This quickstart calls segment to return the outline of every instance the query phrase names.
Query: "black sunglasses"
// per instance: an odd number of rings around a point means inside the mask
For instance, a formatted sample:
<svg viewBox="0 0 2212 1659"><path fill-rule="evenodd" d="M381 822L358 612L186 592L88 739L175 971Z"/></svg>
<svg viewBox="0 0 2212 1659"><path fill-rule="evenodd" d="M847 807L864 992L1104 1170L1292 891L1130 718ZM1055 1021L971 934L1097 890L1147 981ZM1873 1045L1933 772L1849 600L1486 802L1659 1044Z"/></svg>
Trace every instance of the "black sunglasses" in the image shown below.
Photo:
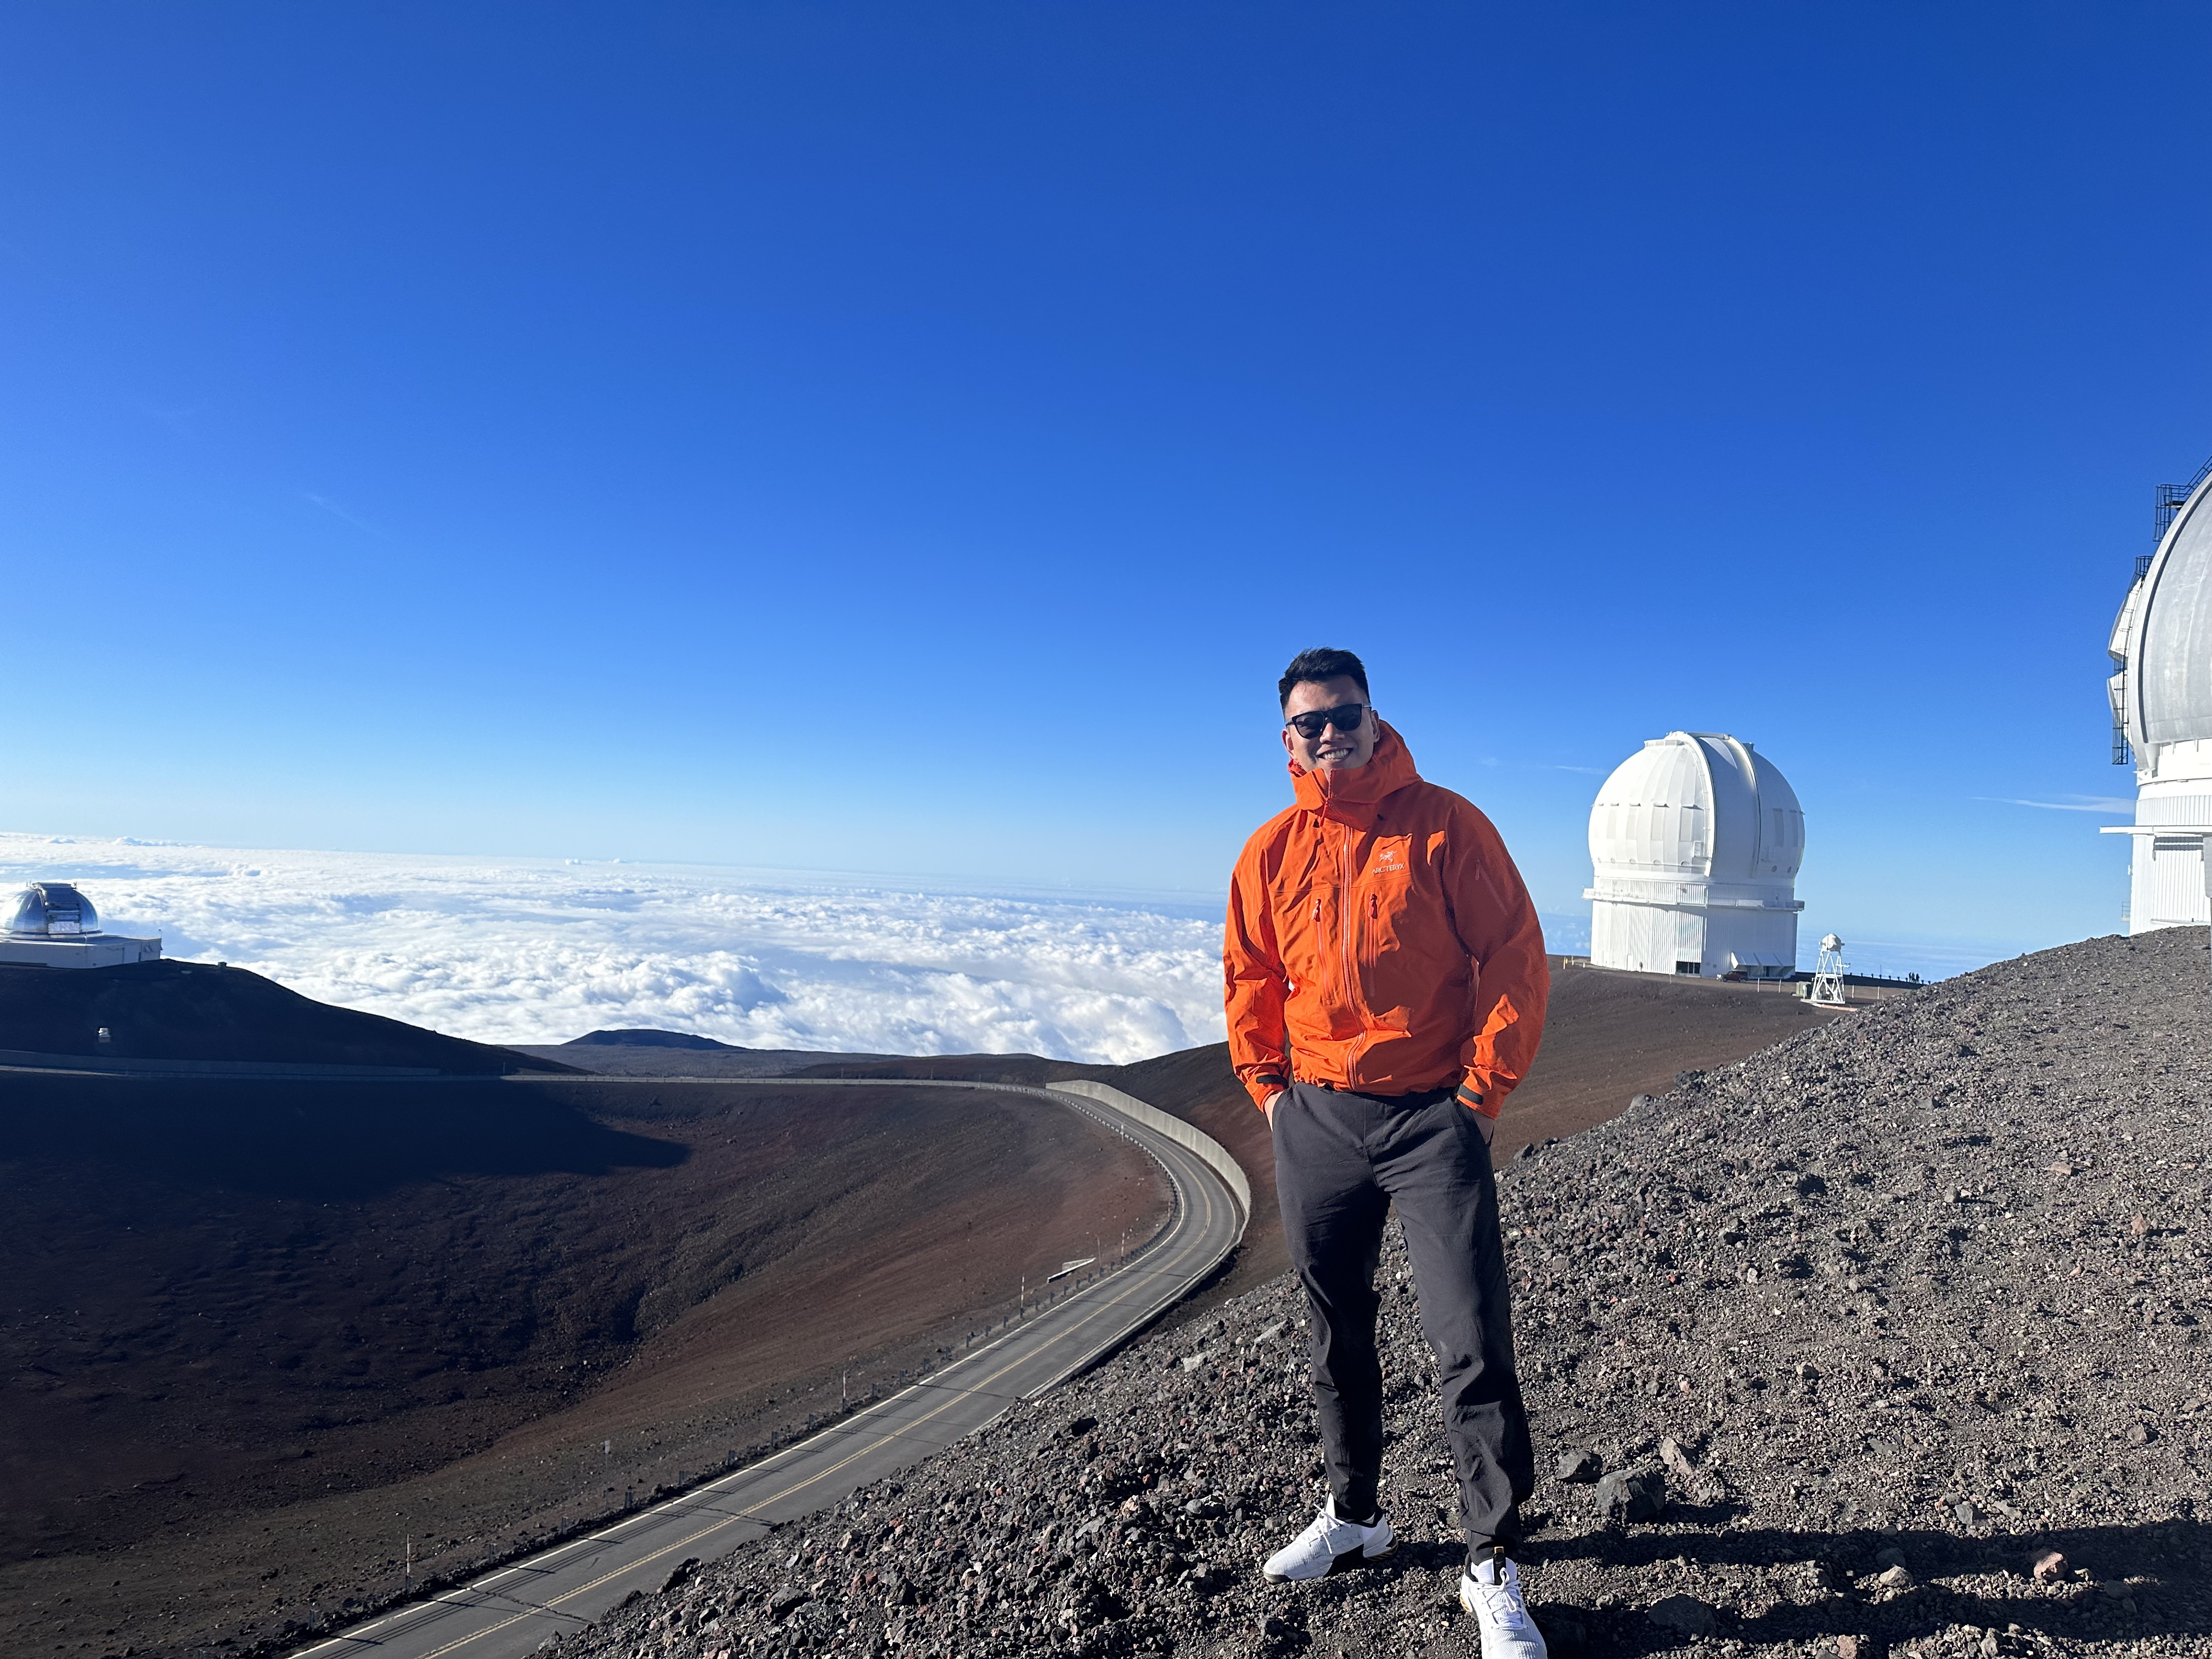
<svg viewBox="0 0 2212 1659"><path fill-rule="evenodd" d="M1308 741L1318 739L1329 726L1348 734L1358 730L1368 711L1368 705L1353 702L1323 710L1304 713L1289 719L1285 723Z"/></svg>

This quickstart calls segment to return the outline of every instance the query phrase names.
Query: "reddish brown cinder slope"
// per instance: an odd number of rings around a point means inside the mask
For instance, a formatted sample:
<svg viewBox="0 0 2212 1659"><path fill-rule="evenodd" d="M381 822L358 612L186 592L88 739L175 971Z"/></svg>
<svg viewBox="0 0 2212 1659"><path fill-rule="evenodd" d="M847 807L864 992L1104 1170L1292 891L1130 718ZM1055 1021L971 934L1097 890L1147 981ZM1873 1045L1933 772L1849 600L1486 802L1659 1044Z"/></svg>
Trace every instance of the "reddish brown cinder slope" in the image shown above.
<svg viewBox="0 0 2212 1659"><path fill-rule="evenodd" d="M1102 1234L1147 1236L1164 1213L1164 1191L1149 1159L1068 1111L989 1091L615 1084L160 1084L16 1075L0 1098L0 1168L11 1224L0 1231L0 1345L10 1384L0 1434L0 1652L25 1656L131 1645L148 1656L239 1636L265 1638L398 1586L403 1540L414 1540L419 1571L453 1573L753 1445L834 1406L845 1369L857 1393L914 1368Z"/></svg>

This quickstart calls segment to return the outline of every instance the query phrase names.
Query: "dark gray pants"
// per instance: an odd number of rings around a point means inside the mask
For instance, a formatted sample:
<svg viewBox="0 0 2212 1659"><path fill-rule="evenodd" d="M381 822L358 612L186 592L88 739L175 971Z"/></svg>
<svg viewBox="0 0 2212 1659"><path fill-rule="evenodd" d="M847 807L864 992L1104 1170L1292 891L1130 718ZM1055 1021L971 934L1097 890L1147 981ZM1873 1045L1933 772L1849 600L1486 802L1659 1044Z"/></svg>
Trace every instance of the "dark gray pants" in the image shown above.
<svg viewBox="0 0 2212 1659"><path fill-rule="evenodd" d="M1278 1191L1288 1253L1310 1300L1313 1384L1329 1479L1340 1516L1365 1516L1376 1506L1382 1461L1382 1374L1375 1334L1379 1301L1374 1284L1385 1216L1395 1203L1410 1254L1424 1334L1436 1355L1445 1431L1457 1471L1462 1521L1470 1550L1520 1540L1517 1505L1534 1488L1534 1455L1514 1361L1510 1297L1489 1151L1473 1113L1446 1092L1378 1097L1297 1083L1278 1101L1272 1127Z"/></svg>

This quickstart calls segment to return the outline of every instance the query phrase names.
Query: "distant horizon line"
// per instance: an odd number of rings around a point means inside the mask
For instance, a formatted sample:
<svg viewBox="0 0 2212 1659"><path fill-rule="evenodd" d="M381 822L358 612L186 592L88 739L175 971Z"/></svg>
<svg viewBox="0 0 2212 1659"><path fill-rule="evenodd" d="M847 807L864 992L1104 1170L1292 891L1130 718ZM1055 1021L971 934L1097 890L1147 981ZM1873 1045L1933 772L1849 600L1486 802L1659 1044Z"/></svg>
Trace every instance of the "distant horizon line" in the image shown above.
<svg viewBox="0 0 2212 1659"><path fill-rule="evenodd" d="M727 873L844 890L897 889L981 897L1097 903L1120 908L1150 905L1217 915L1225 911L1225 876L1222 890L1036 881L1006 881L955 872L875 871L665 858L594 857L538 853L432 852L374 848L263 846L101 834L71 834L21 830L0 830L0 847L12 842L58 848L82 845L266 854L420 860L427 862L537 864L558 867ZM1863 939L1863 949L1973 960L1972 966L2056 946L1965 935L1902 933L1884 929L1884 937ZM1588 906L1575 910L1538 906L1539 919L1589 927Z"/></svg>
<svg viewBox="0 0 2212 1659"><path fill-rule="evenodd" d="M1123 897L1182 902L1202 902L1225 908L1226 874L1218 894L1210 890L1034 881L1009 883L982 875L955 872L871 871L825 866L787 866L668 858L589 857L558 854L418 850L387 848L284 846L192 841L97 834L58 834L33 830L0 830L0 843L15 841L53 847L87 845L260 854L544 864L572 868L617 867L638 870L720 871L742 874L805 878L836 884L956 886L963 893L979 896Z"/></svg>

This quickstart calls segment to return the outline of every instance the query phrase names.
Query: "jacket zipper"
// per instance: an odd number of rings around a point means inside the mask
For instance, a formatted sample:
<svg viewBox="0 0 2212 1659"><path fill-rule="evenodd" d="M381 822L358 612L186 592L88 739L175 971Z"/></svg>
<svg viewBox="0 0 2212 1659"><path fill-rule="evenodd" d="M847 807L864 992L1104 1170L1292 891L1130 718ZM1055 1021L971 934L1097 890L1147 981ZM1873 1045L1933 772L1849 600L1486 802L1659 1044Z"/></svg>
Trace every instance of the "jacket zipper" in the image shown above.
<svg viewBox="0 0 2212 1659"><path fill-rule="evenodd" d="M1357 946L1360 931L1358 897L1353 887L1354 870L1350 831L1344 832L1340 854L1342 881L1340 912L1341 953L1344 965L1346 998L1362 1026L1345 1060L1347 1084L1356 1087L1359 1079L1354 1072L1367 1040L1365 1001L1358 982Z"/></svg>
<svg viewBox="0 0 2212 1659"><path fill-rule="evenodd" d="M1349 835L1345 836L1340 850L1340 941L1346 1002L1358 1012L1360 1000L1357 994L1354 939L1358 925Z"/></svg>

